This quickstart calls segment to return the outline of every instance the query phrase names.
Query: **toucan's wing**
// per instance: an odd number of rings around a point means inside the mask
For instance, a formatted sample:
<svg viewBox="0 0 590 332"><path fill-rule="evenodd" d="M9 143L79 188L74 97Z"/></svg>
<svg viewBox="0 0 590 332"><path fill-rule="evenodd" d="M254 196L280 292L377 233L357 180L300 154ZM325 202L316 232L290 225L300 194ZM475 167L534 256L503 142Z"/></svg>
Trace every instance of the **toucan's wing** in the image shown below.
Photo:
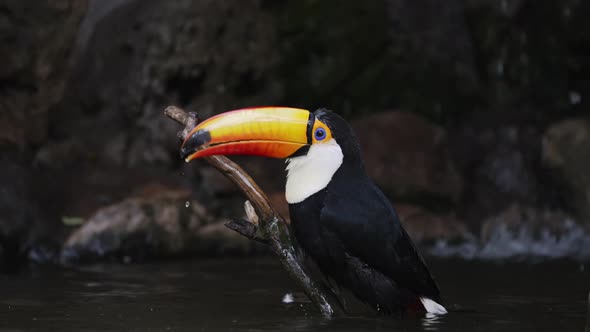
<svg viewBox="0 0 590 332"><path fill-rule="evenodd" d="M419 296L427 297L440 303L440 293L437 285L412 241L401 225L395 211L386 197L372 182L365 180L347 188L355 188L354 192L343 190L336 188L327 193L327 198L321 212L320 220L325 233L338 238L349 255L353 256L393 280L399 288L406 289Z"/></svg>

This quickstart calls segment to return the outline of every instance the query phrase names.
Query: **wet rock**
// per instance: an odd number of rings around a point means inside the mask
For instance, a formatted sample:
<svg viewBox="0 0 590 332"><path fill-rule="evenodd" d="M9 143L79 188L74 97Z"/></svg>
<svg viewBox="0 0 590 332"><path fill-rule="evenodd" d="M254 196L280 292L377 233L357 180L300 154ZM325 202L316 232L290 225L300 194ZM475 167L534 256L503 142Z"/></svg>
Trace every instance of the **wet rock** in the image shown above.
<svg viewBox="0 0 590 332"><path fill-rule="evenodd" d="M49 113L61 100L70 62L70 57L79 24L86 11L86 0L49 1L39 2L8 0L0 4L0 101L0 245L5 265L19 265L27 258L34 261L45 262L54 260L64 231L59 212L64 203L58 200L60 187L56 183L53 173L30 163L32 149L47 141L48 133Z"/></svg>
<svg viewBox="0 0 590 332"><path fill-rule="evenodd" d="M483 221L480 236L471 241L460 243L451 243L444 240L438 241L430 250L430 254L447 257L458 257L470 259L486 259L537 260L571 258L583 261L590 259L590 228L579 223L565 212L514 204L495 215Z"/></svg>
<svg viewBox="0 0 590 332"><path fill-rule="evenodd" d="M271 204L276 211L289 223L290 223L289 207L285 197L285 195L284 191L278 191L280 192L276 192L268 193L267 195Z"/></svg>
<svg viewBox="0 0 590 332"><path fill-rule="evenodd" d="M447 205L458 200L462 192L463 181L450 156L446 133L444 129L430 123L421 117L407 112L384 112L371 115L353 122L353 126L360 142L366 164L367 172L384 191L388 195L396 200L412 201L428 205L440 204Z"/></svg>
<svg viewBox="0 0 590 332"><path fill-rule="evenodd" d="M169 165L178 162L178 141L174 138L179 126L162 115L162 109L169 104L180 104L188 110L197 110L203 118L225 110L246 106L274 103L281 94L280 87L269 80L268 75L276 60L274 19L271 14L261 9L261 2L251 0L234 3L215 1L191 1L187 0L170 2L128 0L112 6L104 2L95 2L88 17L93 20L85 33L88 39L79 45L77 64L68 87L69 91L64 101L70 107L59 109L51 127L61 137L75 136L102 161L115 165L138 166L145 164Z"/></svg>
<svg viewBox="0 0 590 332"><path fill-rule="evenodd" d="M63 93L65 80L68 72L69 58L80 23L86 8L86 0L51 1L39 2L32 5L29 1L7 0L0 5L0 61L0 101L0 141L6 141L22 147L31 144L38 144L44 141L47 135L48 112L60 100Z"/></svg>
<svg viewBox="0 0 590 332"><path fill-rule="evenodd" d="M71 140L73 141L53 142L49 142L39 148L35 155L33 163L34 165L52 169L59 169L74 168L81 163L92 158L90 152L84 149L80 142Z"/></svg>
<svg viewBox="0 0 590 332"><path fill-rule="evenodd" d="M388 20L387 31L390 40L389 59L393 59L389 65L389 79L393 84L386 84L401 107L412 110L437 121L444 121L460 114L477 98L483 82L478 66L478 41L472 38L466 8L466 0L454 0L442 2L434 0L408 1L400 0L386 0L386 13Z"/></svg>
<svg viewBox="0 0 590 332"><path fill-rule="evenodd" d="M464 124L459 129L452 131L450 147L459 170L467 184L461 202L461 212L463 220L468 220L477 228L483 219L497 214L515 203L528 206L544 206L550 209L559 209L564 208L558 195L559 189L558 185L541 165L541 135L539 130L534 127L525 125L491 124L493 120L484 117Z"/></svg>
<svg viewBox="0 0 590 332"><path fill-rule="evenodd" d="M543 161L549 167L557 171L571 194L567 197L571 200L573 207L584 221L590 222L590 120L587 118L573 118L555 124L548 128L543 138Z"/></svg>
<svg viewBox="0 0 590 332"><path fill-rule="evenodd" d="M209 192L214 195L235 195L239 193L239 188L235 184L216 169L210 166L206 165L199 165L198 170L200 177L201 186Z"/></svg>
<svg viewBox="0 0 590 332"><path fill-rule="evenodd" d="M12 268L17 266L27 258L40 262L49 262L55 259L59 244L62 240L64 228L59 219L60 203L55 200L56 193L45 187L48 181L44 178L50 174L38 174L39 170L31 168L25 162L20 161L15 147L7 148L0 146L0 207L0 249L1 253L0 268L2 265Z"/></svg>
<svg viewBox="0 0 590 332"><path fill-rule="evenodd" d="M491 258L498 258L526 256L537 256L549 258L572 257L582 258L590 256L590 233L588 228L578 224L573 218L564 212L547 210L523 206L515 204L505 210L483 222L481 234L481 242L483 246L481 255Z"/></svg>
<svg viewBox="0 0 590 332"><path fill-rule="evenodd" d="M561 236L569 231L568 222L576 221L569 215L561 211L556 211L539 209L532 207L523 206L518 204L513 204L498 214L483 221L480 238L483 243L490 242L493 236L497 234L499 229L503 229L507 231L515 234L526 228L532 232L532 236L538 238L542 236L547 232L557 237Z"/></svg>
<svg viewBox="0 0 590 332"><path fill-rule="evenodd" d="M204 206L191 198L190 192L186 191L162 190L158 187L145 190L142 196L133 197L99 210L85 223L68 238L62 250L62 260L69 262L83 262L106 259L143 260L152 258L176 256L191 254L207 254L248 253L256 249L257 244L224 227L223 222L212 217Z"/></svg>
<svg viewBox="0 0 590 332"><path fill-rule="evenodd" d="M453 243L459 243L474 239L474 237L468 230L467 226L456 218L452 213L443 214L436 214L431 212L420 206L404 204L396 204L395 207L402 224L412 239L417 245L428 246L436 242L441 240Z"/></svg>

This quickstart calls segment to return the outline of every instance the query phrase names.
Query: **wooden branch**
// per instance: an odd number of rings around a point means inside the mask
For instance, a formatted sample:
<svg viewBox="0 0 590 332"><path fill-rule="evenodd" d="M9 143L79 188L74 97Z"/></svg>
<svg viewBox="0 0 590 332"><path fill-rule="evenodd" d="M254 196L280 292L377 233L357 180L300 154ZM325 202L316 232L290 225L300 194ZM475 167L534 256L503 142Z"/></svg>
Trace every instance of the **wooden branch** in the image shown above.
<svg viewBox="0 0 590 332"><path fill-rule="evenodd" d="M329 318L334 314L334 310L327 297L305 271L297 258L297 252L293 244L289 228L285 221L272 207L266 195L248 174L240 167L225 156L212 156L204 158L214 167L222 173L240 188L249 201L246 202L246 209L248 213L248 204L252 203L256 216L249 217L250 220L236 220L228 222L225 226L248 238L268 244L279 258L283 266L313 303L317 306L323 316ZM165 115L185 126L183 130L178 133L178 137L184 140L199 121L196 113L188 113L176 106L169 106L164 111ZM251 210L248 215L252 214Z"/></svg>

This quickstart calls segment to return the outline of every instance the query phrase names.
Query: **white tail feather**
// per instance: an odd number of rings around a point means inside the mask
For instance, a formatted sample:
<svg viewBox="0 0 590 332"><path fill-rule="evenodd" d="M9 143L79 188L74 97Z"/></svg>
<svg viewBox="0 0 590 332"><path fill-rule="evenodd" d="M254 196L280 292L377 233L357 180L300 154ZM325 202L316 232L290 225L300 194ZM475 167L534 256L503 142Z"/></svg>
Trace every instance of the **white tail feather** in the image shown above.
<svg viewBox="0 0 590 332"><path fill-rule="evenodd" d="M428 298L424 297L419 298L427 313L433 313L431 314L441 315L446 314L448 313L446 309L441 305L434 301Z"/></svg>

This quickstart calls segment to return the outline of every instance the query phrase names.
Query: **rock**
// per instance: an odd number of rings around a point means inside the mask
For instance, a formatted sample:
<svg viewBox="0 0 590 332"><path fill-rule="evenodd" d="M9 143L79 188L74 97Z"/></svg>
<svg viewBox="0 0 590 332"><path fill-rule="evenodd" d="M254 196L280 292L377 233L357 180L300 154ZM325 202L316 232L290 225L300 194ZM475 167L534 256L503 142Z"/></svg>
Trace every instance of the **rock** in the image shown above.
<svg viewBox="0 0 590 332"><path fill-rule="evenodd" d="M361 145L368 173L382 189L386 193L396 201L410 201L427 204L427 200L439 200L445 205L458 200L462 192L463 181L450 156L446 133L444 129L430 123L421 117L407 112L383 112L367 116L352 123Z"/></svg>
<svg viewBox="0 0 590 332"><path fill-rule="evenodd" d="M203 167L199 167L198 171L201 178L201 186L211 193L215 195L229 195L234 194L234 195L239 193L239 188L226 177L216 169L208 165L203 165Z"/></svg>
<svg viewBox="0 0 590 332"><path fill-rule="evenodd" d="M246 0L238 4L219 1L195 1L185 0L172 2L128 0L120 2L115 6L103 1L95 1L84 24L86 40L79 43L76 65L64 102L71 106L56 111L53 129L60 137L75 137L96 154L97 160L116 165L139 167L146 164L168 165L179 162L177 141L175 136L179 126L162 115L163 107L175 103L189 110L196 110L203 117L235 108L260 104L276 103L281 95L281 89L270 80L269 75L277 56L274 16L262 9L261 1Z"/></svg>
<svg viewBox="0 0 590 332"><path fill-rule="evenodd" d="M190 192L186 191L163 190L153 187L144 191L142 196L136 196L98 210L86 223L70 235L63 248L61 255L64 262L84 262L107 259L142 260L153 258L176 256L191 254L207 254L248 253L257 249L259 245L224 227L223 222L214 219L203 205L191 198Z"/></svg>
<svg viewBox="0 0 590 332"><path fill-rule="evenodd" d="M509 232L516 233L527 227L533 234L533 236L538 237L542 236L542 233L547 231L556 236L559 237L568 231L567 220L574 221L571 216L561 211L557 211L538 209L534 207L523 206L518 204L514 204L503 210L493 216L483 221L480 236L482 243L489 242L499 229L503 228Z"/></svg>
<svg viewBox="0 0 590 332"><path fill-rule="evenodd" d="M585 222L590 223L590 120L584 117L568 119L555 124L548 128L543 137L543 161L549 167L557 171L571 194L568 197L577 213Z"/></svg>
<svg viewBox="0 0 590 332"><path fill-rule="evenodd" d="M569 258L584 261L590 259L590 229L586 226L582 225L566 213L559 211L514 204L483 221L480 235L465 242L453 243L446 240L437 241L429 251L431 254L444 257L458 257L468 259L503 260L540 260Z"/></svg>
<svg viewBox="0 0 590 332"><path fill-rule="evenodd" d="M467 241L472 239L473 235L469 232L467 226L456 218L453 214L449 213L445 214L436 214L429 211L423 207L405 204L396 204L395 207L402 224L414 242L418 245L427 246L441 240L454 243Z"/></svg>
<svg viewBox="0 0 590 332"><path fill-rule="evenodd" d="M0 262L0 265L14 265L21 258L26 255L23 254L25 244L28 240L28 230L33 222L34 218L31 207L34 203L32 202L30 188L28 181L30 176L24 166L14 162L2 161L0 164L0 180L2 184L0 191L0 247L2 247L3 256L4 260Z"/></svg>
<svg viewBox="0 0 590 332"><path fill-rule="evenodd" d="M285 193L284 191L280 191L278 192L272 192L267 194L267 195L272 206L289 224L290 222L289 207L285 197Z"/></svg>
<svg viewBox="0 0 590 332"><path fill-rule="evenodd" d="M459 171L463 176L467 184L460 204L462 219L469 220L477 229L482 220L496 214L514 204L529 206L544 206L551 209L562 209L559 198L554 194L559 192L558 186L541 165L541 135L538 129L529 125L494 124L491 119L483 117L472 121L468 120L462 124L460 129L452 130L450 146Z"/></svg>
<svg viewBox="0 0 590 332"><path fill-rule="evenodd" d="M8 0L1 5L0 17L0 61L2 65L0 69L0 100L0 141L10 142L21 147L31 144L38 144L44 141L47 135L48 111L61 100L67 75L70 55L78 29L79 24L86 10L86 0L46 1L32 4L28 1Z"/></svg>
<svg viewBox="0 0 590 332"><path fill-rule="evenodd" d="M582 259L590 258L590 228L580 225L567 213L514 204L496 215L484 220L481 229L480 241L482 246L480 256L487 258L502 258L535 256L549 258L561 258L568 257Z"/></svg>
<svg viewBox="0 0 590 332"><path fill-rule="evenodd" d="M442 2L434 0L409 1L401 0L386 0L387 30L390 41L388 50L390 62L387 66L390 83L385 85L392 93L392 98L406 109L410 109L432 119L443 121L462 113L476 99L483 82L478 66L479 57L478 40L473 39L465 0L453 0Z"/></svg>
<svg viewBox="0 0 590 332"><path fill-rule="evenodd" d="M71 140L73 141L53 142L49 142L39 148L36 153L33 163L34 165L52 169L58 169L58 170L70 168L75 168L78 164L87 160L91 159L91 153L85 150L83 146L77 141Z"/></svg>
<svg viewBox="0 0 590 332"><path fill-rule="evenodd" d="M59 194L51 191L46 185L48 181L44 178L51 176L46 173L37 175L39 171L29 166L18 158L19 153L12 148L5 148L0 145L0 205L0 249L2 256L0 264L12 268L16 267L27 258L40 262L54 261L63 235L64 228L59 219L60 202L55 202Z"/></svg>
<svg viewBox="0 0 590 332"><path fill-rule="evenodd" d="M27 258L31 260L45 262L54 260L63 236L64 228L60 220L60 209L64 204L59 200L60 186L56 185L53 173L29 164L31 150L47 141L48 135L49 111L57 107L62 97L70 63L70 57L79 24L86 11L86 0L41 1L33 3L29 1L7 0L0 5L0 117L0 242L4 265L17 266Z"/></svg>

